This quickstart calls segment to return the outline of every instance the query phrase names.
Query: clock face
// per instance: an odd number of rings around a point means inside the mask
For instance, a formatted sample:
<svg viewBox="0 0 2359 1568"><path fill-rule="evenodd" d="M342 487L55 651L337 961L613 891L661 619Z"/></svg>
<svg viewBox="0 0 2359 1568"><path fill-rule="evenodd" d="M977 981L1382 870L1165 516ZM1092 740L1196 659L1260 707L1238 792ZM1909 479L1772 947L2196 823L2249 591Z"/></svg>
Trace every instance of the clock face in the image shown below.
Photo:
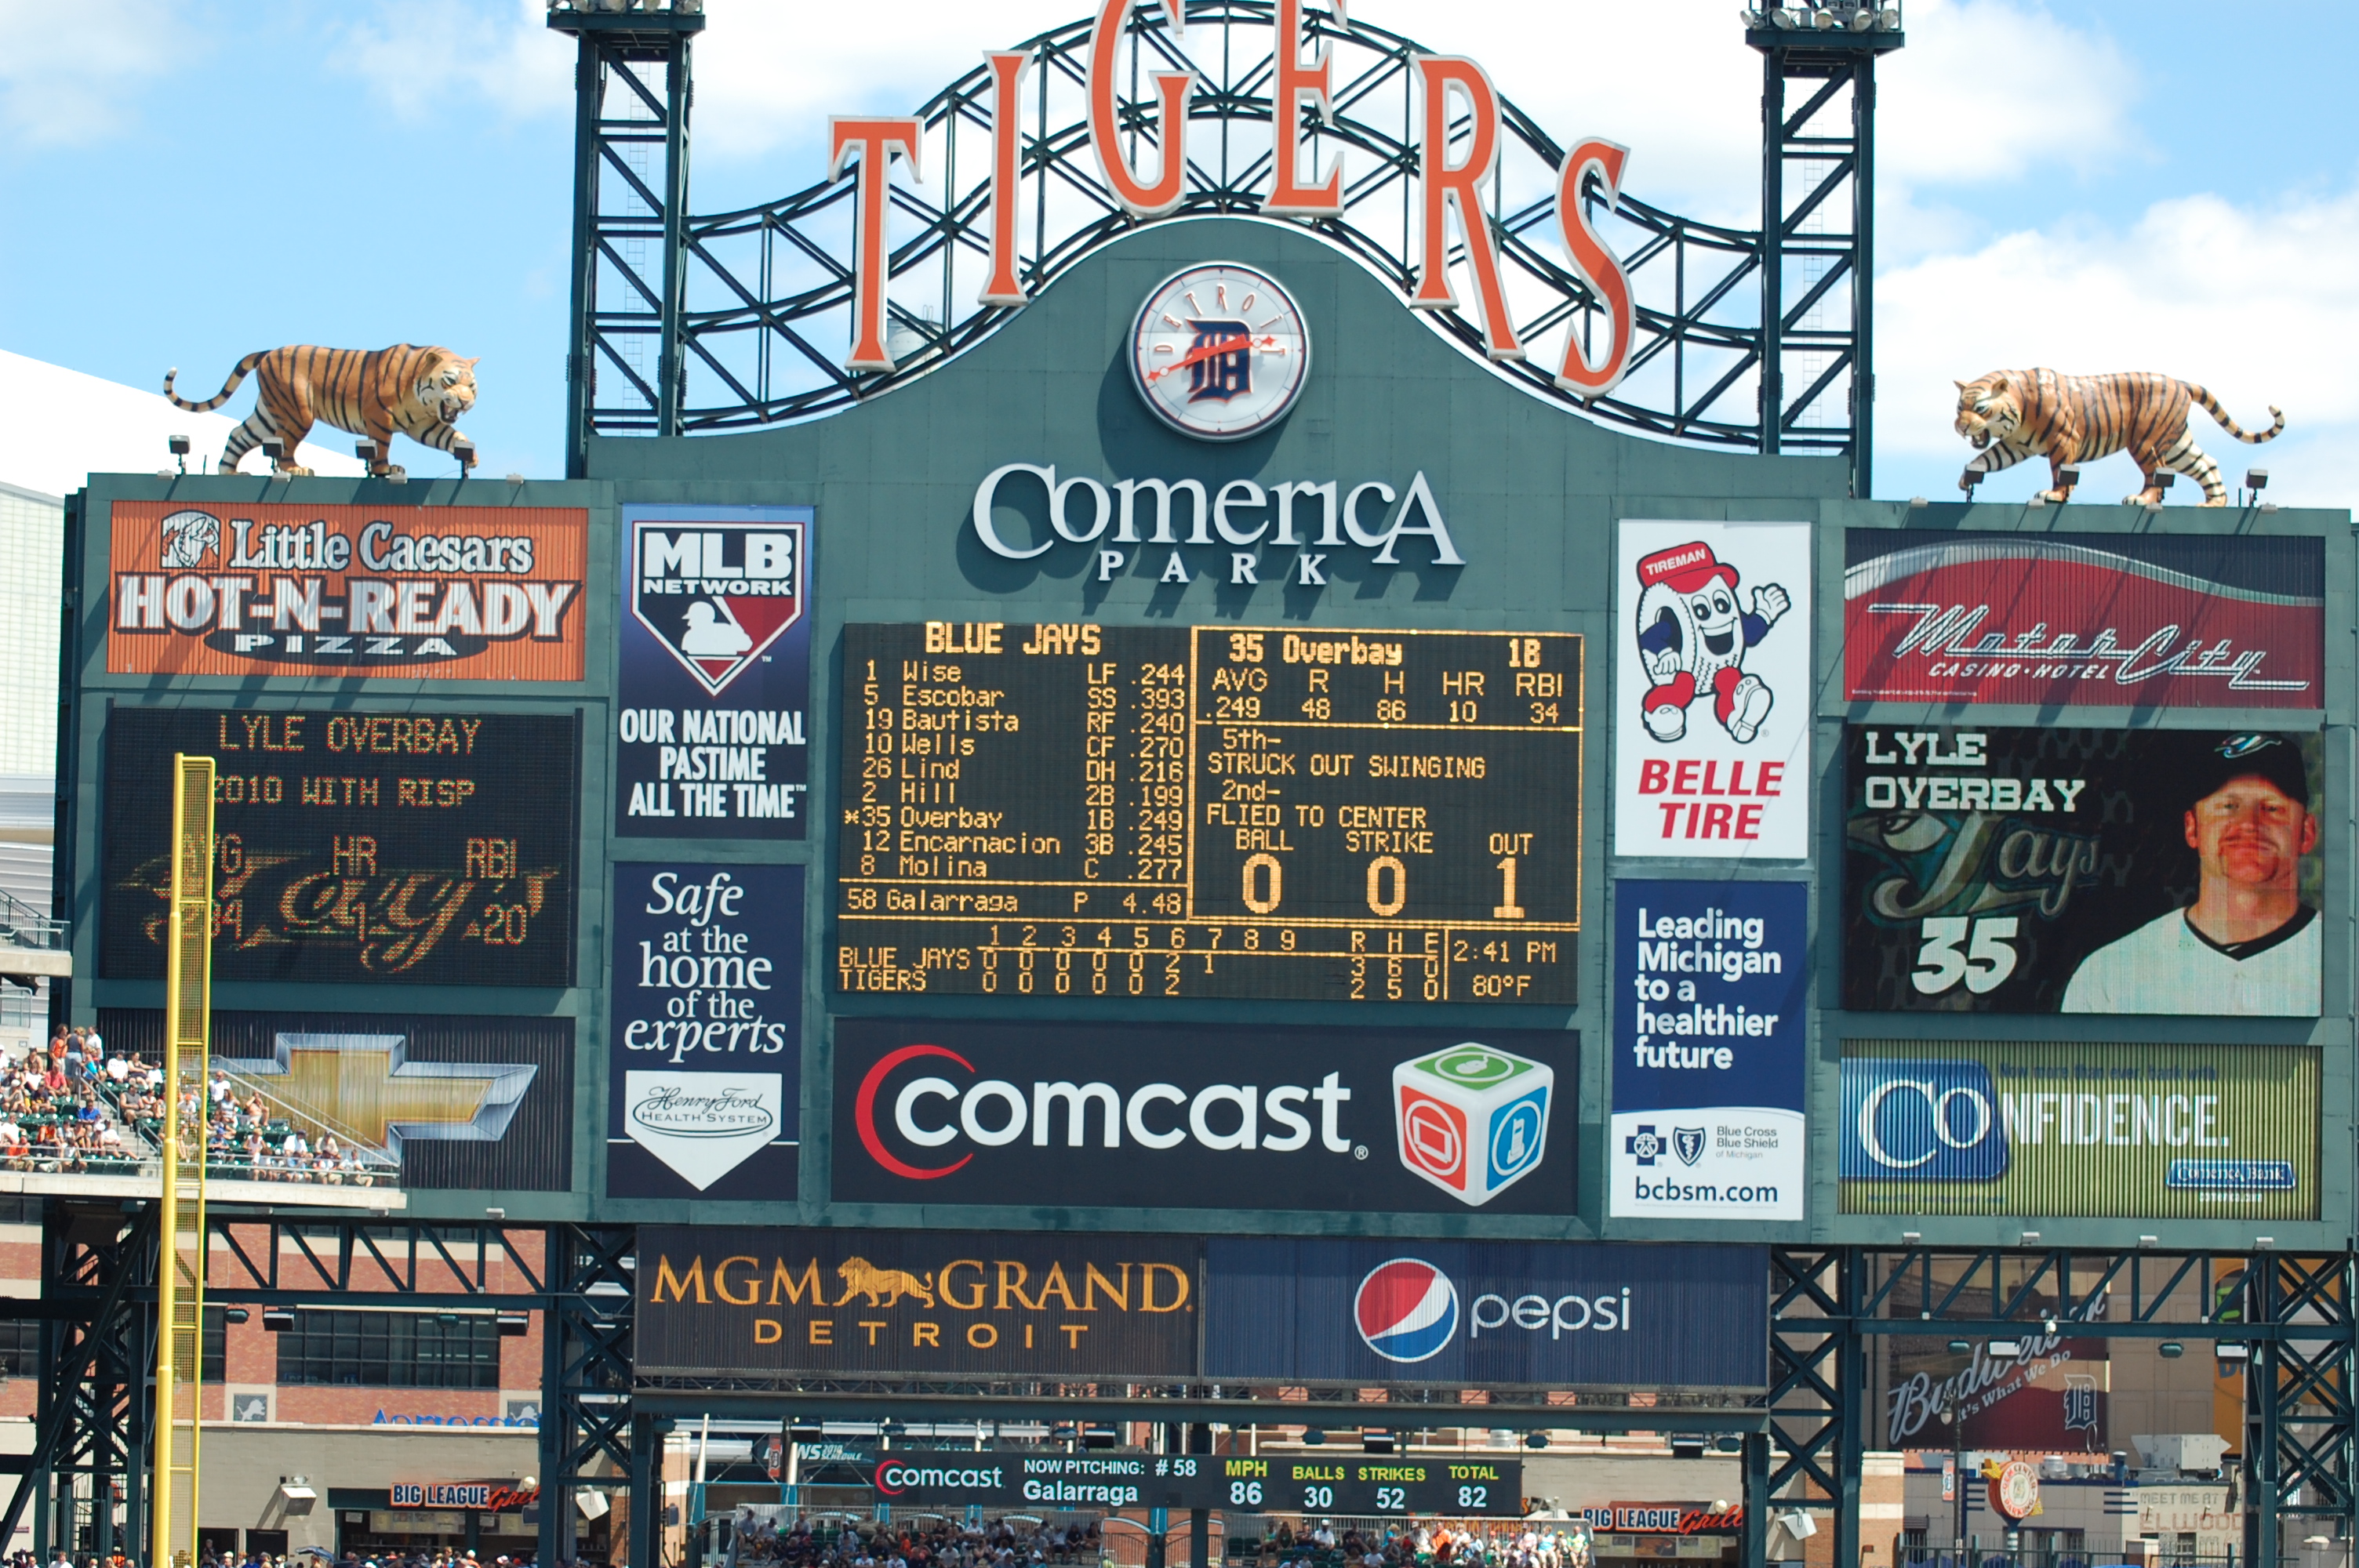
<svg viewBox="0 0 2359 1568"><path fill-rule="evenodd" d="M1130 359L1135 381L1147 405L1163 420L1185 434L1210 440L1243 439L1270 427L1290 408L1306 377L1310 348L1307 328L1294 299L1268 275L1237 264L1213 263L1189 267L1165 281L1148 295L1135 325Z"/></svg>

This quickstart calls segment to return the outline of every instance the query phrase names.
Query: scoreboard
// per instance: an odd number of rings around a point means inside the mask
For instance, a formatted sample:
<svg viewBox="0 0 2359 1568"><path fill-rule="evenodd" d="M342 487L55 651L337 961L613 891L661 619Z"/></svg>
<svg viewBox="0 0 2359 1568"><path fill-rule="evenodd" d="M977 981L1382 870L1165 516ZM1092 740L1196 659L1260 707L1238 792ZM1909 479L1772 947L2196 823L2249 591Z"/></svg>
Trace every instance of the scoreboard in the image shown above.
<svg viewBox="0 0 2359 1568"><path fill-rule="evenodd" d="M1583 643L1578 634L929 622L845 627L837 889L839 989L1082 998L1162 997L1565 1003L1575 1000L1573 938L1581 921Z"/></svg>
<svg viewBox="0 0 2359 1568"><path fill-rule="evenodd" d="M161 979L169 889L168 812L171 760L176 751L216 759L215 979L560 986L572 983L579 823L580 719L440 709L431 714L115 708L108 719L102 971L110 979Z"/></svg>
<svg viewBox="0 0 2359 1568"><path fill-rule="evenodd" d="M1066 1454L1050 1450L1005 1449L973 1451L907 1451L885 1454L862 1465L880 1499L904 1505L1056 1508L1082 1507L1201 1509L1345 1516L1521 1517L1523 1509L1521 1461L1470 1455L1386 1455L1305 1453L1268 1457L1087 1453Z"/></svg>

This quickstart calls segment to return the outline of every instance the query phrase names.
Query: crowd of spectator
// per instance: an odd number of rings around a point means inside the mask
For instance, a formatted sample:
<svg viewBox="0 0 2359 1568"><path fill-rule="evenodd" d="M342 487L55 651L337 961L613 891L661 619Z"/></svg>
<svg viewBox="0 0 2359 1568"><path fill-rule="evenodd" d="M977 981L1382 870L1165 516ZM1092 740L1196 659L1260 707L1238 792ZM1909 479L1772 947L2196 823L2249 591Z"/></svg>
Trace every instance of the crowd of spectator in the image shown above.
<svg viewBox="0 0 2359 1568"><path fill-rule="evenodd" d="M108 1057L96 1030L60 1028L47 1048L29 1052L23 1059L0 1065L0 1166L19 1172L134 1173L145 1152L143 1142L124 1125L124 1108L154 1100L154 1085L161 1076L137 1055Z"/></svg>
<svg viewBox="0 0 2359 1568"><path fill-rule="evenodd" d="M1335 1568L1590 1568L1592 1542L1586 1527L1562 1524L1387 1521L1364 1528L1349 1524L1339 1530L1332 1520L1307 1521L1299 1532L1290 1520L1281 1519L1273 1531L1255 1541L1235 1541L1232 1563L1332 1565Z"/></svg>
<svg viewBox="0 0 2359 1568"><path fill-rule="evenodd" d="M165 1119L164 1069L146 1062L139 1051L110 1053L95 1028L59 1028L47 1047L31 1051L20 1061L0 1063L0 1169L47 1173L131 1174L159 1155ZM241 1095L227 1072L216 1066L209 1079L184 1087L180 1109L183 1128L201 1128L209 1172L217 1176L367 1187L391 1175L385 1158L321 1131L315 1141L254 1088Z"/></svg>
<svg viewBox="0 0 2359 1568"><path fill-rule="evenodd" d="M1095 1520L1001 1519L971 1525L940 1519L874 1525L799 1519L783 1526L778 1519L747 1509L739 1510L724 1565L779 1564L786 1568L1045 1568L1045 1564L1097 1563L1100 1556L1099 1529Z"/></svg>

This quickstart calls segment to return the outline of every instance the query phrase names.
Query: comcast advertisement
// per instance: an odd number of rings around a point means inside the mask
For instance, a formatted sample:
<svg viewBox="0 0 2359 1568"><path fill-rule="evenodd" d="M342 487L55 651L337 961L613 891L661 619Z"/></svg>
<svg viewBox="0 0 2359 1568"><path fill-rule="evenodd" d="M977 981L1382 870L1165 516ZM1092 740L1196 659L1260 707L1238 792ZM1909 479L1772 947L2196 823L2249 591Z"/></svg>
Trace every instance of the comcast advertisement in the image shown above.
<svg viewBox="0 0 2359 1568"><path fill-rule="evenodd" d="M1843 1214L2049 1217L2311 1219L2319 1217L2320 1051L2312 1046L1845 1041L1842 1064L1840 1206Z"/></svg>

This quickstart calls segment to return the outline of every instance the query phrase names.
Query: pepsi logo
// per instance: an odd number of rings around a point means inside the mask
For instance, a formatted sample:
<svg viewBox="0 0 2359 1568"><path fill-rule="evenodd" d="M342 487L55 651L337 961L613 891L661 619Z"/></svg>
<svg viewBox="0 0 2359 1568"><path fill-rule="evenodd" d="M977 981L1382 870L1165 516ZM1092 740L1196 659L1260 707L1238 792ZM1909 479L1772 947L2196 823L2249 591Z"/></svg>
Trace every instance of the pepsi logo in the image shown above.
<svg viewBox="0 0 2359 1568"><path fill-rule="evenodd" d="M1354 1322L1362 1340L1375 1355L1397 1363L1420 1363L1441 1352L1454 1336L1460 1321L1460 1302L1454 1284L1443 1271L1421 1260L1399 1257L1378 1265L1362 1280L1354 1298Z"/></svg>

